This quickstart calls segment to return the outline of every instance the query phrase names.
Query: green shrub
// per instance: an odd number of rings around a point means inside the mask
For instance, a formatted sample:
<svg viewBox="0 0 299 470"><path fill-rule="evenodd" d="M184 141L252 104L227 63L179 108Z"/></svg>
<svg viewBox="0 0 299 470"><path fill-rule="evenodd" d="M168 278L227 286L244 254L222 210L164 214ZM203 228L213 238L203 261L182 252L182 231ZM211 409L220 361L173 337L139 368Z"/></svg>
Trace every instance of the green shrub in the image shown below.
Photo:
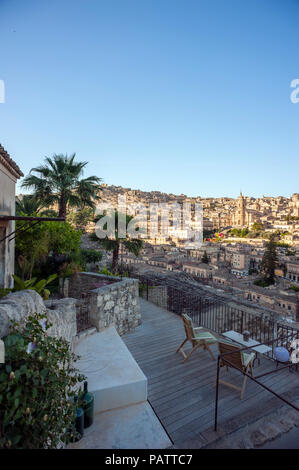
<svg viewBox="0 0 299 470"><path fill-rule="evenodd" d="M293 285L292 285L288 288L291 290L296 291L294 292L299 292L299 286Z"/></svg>
<svg viewBox="0 0 299 470"><path fill-rule="evenodd" d="M42 296L44 300L49 300L50 290L45 288L55 280L56 280L58 276L57 274L53 274L46 279L42 279L37 281L36 277L29 280L24 281L16 275L13 275L14 281L14 288L0 289L0 298L6 295L11 292L15 292L28 289L36 291L40 295Z"/></svg>
<svg viewBox="0 0 299 470"><path fill-rule="evenodd" d="M95 263L101 261L102 257L102 252L95 250L81 249L80 252L81 256L85 262L86 263Z"/></svg>
<svg viewBox="0 0 299 470"><path fill-rule="evenodd" d="M72 366L78 358L70 351L68 342L64 339L58 339L47 335L46 331L51 325L46 323L46 316L35 314L27 318L25 326L21 329L18 323L12 322L12 329L10 334L3 338L5 346L6 362L0 366L0 448L17 448L21 449L38 448L56 448L63 442L67 443L75 432L74 427L75 407L74 400L75 392L74 387L79 387L79 392L81 392L80 384L85 378Z"/></svg>
<svg viewBox="0 0 299 470"><path fill-rule="evenodd" d="M85 208L78 209L75 212L74 210L68 214L66 220L71 224L77 229L85 231L85 229L89 222L93 221L94 217L94 209L93 209L89 207L83 207Z"/></svg>
<svg viewBox="0 0 299 470"><path fill-rule="evenodd" d="M75 252L79 250L81 239L82 233L74 228L67 222L62 223L60 222L46 222L47 226L47 230L49 234L50 238L50 250L58 254L67 254L71 252Z"/></svg>
<svg viewBox="0 0 299 470"><path fill-rule="evenodd" d="M71 256L79 251L81 236L81 231L76 231L69 223L53 222L42 222L36 225L33 225L24 232L17 232L16 237L16 259L18 264L17 271L23 279L30 279L35 271L41 268L43 264L47 265L49 258L59 255ZM19 221L15 224L17 229L25 224ZM47 271L48 274L54 271ZM57 268L53 270L57 273Z"/></svg>
<svg viewBox="0 0 299 470"><path fill-rule="evenodd" d="M97 272L100 274L101 274L109 276L115 276L114 274L107 269L107 267L103 267L100 271Z"/></svg>
<svg viewBox="0 0 299 470"><path fill-rule="evenodd" d="M261 279L259 279L253 282L253 284L257 286L263 287L267 287L271 285L271 282L266 281L268 280Z"/></svg>

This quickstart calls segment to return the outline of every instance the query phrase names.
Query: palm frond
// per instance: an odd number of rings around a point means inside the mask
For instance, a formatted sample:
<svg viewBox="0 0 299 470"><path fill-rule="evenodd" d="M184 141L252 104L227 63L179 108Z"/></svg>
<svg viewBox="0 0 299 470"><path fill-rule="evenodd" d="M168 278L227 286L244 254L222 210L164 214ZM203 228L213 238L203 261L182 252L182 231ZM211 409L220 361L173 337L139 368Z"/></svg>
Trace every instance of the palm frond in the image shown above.
<svg viewBox="0 0 299 470"><path fill-rule="evenodd" d="M75 162L75 153L70 156L61 154L54 154L52 158L45 157L45 164L31 169L30 174L23 179L22 188L29 188L33 190L36 197L46 206L59 202L59 207L64 207L63 212L68 206L75 207L82 207L87 206L95 209L95 201L99 198L98 193L100 190L99 185L102 179L95 176L90 176L81 180L82 173L88 162Z"/></svg>

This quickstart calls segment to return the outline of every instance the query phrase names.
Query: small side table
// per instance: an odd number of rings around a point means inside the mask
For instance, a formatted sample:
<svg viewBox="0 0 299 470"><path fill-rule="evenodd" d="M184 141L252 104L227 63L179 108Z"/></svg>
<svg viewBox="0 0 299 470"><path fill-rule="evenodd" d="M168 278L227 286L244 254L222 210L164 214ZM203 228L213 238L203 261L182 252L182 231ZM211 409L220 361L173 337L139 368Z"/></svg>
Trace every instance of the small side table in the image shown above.
<svg viewBox="0 0 299 470"><path fill-rule="evenodd" d="M222 333L222 335L244 346L250 347L250 350L256 353L255 358L253 362L253 366L256 360L257 360L258 364L260 364L260 359L259 354L265 354L273 350L272 349L272 348L266 345L262 344L261 345L258 341L251 339L247 340L249 341L244 341L243 336L242 334L232 330Z"/></svg>

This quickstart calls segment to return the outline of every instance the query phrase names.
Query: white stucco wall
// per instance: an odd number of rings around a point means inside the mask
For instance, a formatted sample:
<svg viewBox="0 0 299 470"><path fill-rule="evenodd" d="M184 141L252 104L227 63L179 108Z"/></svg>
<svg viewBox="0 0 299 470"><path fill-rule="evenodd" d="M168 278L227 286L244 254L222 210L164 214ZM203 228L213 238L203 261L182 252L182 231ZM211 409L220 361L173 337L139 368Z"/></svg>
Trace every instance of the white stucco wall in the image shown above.
<svg viewBox="0 0 299 470"><path fill-rule="evenodd" d="M16 178L0 163L0 215L15 215L15 192ZM14 255L15 243L13 239L9 244L7 239L3 247L3 241L0 245L0 287L13 287L13 280L12 275L14 272ZM3 229L6 231L6 235L14 231L15 223L14 221L4 222L0 221L0 239L3 239Z"/></svg>

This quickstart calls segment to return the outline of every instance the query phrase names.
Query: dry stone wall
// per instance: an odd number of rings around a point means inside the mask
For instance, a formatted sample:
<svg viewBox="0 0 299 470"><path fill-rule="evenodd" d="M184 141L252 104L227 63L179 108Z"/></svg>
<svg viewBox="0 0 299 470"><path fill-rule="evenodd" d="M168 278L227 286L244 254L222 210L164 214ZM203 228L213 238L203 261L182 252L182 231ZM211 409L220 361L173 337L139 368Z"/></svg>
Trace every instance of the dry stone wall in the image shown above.
<svg viewBox="0 0 299 470"><path fill-rule="evenodd" d="M137 279L113 277L92 273L80 273L69 279L69 293L72 297L77 295L78 299L82 298L82 294L87 296L88 300L91 325L95 327L100 331L113 324L120 335L130 331L140 324L141 318L139 300L139 284ZM111 283L94 289L94 286L103 282L109 282Z"/></svg>

